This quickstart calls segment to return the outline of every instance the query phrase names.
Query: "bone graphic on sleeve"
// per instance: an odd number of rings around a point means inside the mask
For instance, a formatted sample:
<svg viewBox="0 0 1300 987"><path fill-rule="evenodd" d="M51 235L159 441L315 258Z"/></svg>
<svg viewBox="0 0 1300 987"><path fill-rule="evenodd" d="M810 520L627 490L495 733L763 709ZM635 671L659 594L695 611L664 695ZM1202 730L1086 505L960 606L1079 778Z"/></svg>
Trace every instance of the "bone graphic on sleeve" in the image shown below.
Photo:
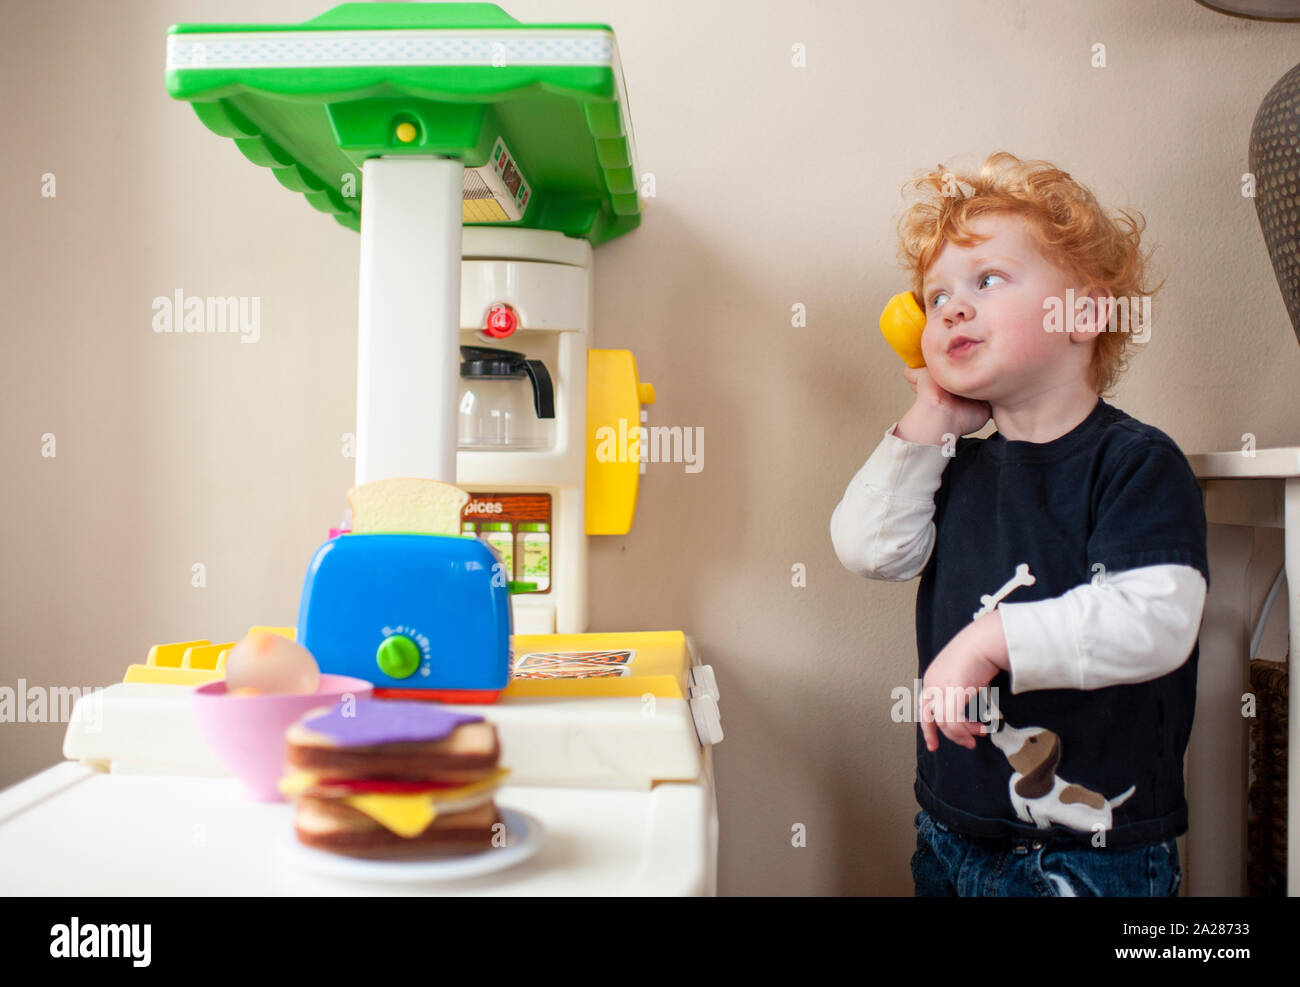
<svg viewBox="0 0 1300 987"><path fill-rule="evenodd" d="M1014 576L992 596L986 595L981 595L982 608L974 613L972 619L978 619L981 615L992 612L1000 601L1018 587L1023 586L1031 586L1036 582L1036 578L1030 574L1028 564L1022 563L1017 566Z"/></svg>

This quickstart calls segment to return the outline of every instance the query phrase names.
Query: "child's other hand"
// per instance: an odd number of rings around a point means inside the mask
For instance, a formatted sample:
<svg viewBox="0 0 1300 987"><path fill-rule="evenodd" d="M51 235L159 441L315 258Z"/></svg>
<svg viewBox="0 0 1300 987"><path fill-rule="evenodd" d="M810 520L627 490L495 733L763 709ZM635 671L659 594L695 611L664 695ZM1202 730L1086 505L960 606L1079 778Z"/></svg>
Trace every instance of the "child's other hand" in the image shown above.
<svg viewBox="0 0 1300 987"><path fill-rule="evenodd" d="M991 419L991 405L986 401L979 401L958 396L942 388L934 381L927 367L916 368L904 367L903 374L917 397L917 404L931 410L947 424L947 430L958 436L968 435L982 428Z"/></svg>
<svg viewBox="0 0 1300 987"><path fill-rule="evenodd" d="M921 724L928 751L937 750L940 730L950 741L974 750L976 737L990 732L986 724L966 719L964 710L968 700L973 700L977 716L981 707L977 690L993 679L1006 660L1005 637L999 613L995 610L969 624L942 649L928 667L922 685Z"/></svg>

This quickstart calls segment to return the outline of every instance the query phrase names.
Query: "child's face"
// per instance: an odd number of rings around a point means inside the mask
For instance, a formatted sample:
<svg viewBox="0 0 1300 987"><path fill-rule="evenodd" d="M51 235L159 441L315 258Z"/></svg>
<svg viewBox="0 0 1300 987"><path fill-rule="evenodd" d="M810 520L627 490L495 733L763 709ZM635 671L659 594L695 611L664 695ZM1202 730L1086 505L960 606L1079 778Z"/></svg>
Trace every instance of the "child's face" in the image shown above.
<svg viewBox="0 0 1300 987"><path fill-rule="evenodd" d="M1068 274L1046 260L1021 218L1007 212L981 215L969 224L973 233L989 238L971 248L945 242L926 273L923 284L926 323L921 342L927 368L938 386L959 396L996 403L1016 404L1048 388L1079 385L1085 374L1091 351L1077 332L1048 332L1044 327L1044 300L1051 297L1064 298L1067 286L1083 290ZM963 350L949 347L961 335L979 341Z"/></svg>

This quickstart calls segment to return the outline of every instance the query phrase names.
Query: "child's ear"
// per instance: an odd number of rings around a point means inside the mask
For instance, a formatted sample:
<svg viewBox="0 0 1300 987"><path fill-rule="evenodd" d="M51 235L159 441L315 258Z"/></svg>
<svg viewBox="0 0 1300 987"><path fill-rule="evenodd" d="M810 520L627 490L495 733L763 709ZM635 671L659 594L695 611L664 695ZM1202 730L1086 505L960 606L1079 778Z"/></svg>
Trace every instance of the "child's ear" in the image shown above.
<svg viewBox="0 0 1300 987"><path fill-rule="evenodd" d="M1115 303L1103 286L1091 285L1075 295L1074 329L1082 333L1090 333L1104 330L1108 326L1111 312L1111 306Z"/></svg>

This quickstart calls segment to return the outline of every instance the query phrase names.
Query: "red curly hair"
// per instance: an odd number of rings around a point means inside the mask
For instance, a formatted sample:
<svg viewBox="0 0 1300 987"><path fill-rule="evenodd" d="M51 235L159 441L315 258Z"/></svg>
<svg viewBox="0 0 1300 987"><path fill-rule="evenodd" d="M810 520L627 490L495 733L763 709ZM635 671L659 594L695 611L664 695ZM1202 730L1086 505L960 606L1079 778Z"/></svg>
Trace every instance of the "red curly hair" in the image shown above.
<svg viewBox="0 0 1300 987"><path fill-rule="evenodd" d="M1022 160L1007 152L993 152L975 175L942 164L908 182L903 189L906 202L910 190L912 198L898 224L903 269L911 272L913 295L920 301L925 273L946 241L968 248L982 242L968 225L975 217L993 213L1008 213L1020 216L1050 262L1075 275L1090 291L1117 298L1154 295L1164 284L1148 285L1150 259L1139 247L1146 220L1135 210L1118 209L1112 218L1089 190L1051 163L1039 160ZM1107 397L1128 366L1130 332L1098 331L1090 368L1090 384L1099 396Z"/></svg>

